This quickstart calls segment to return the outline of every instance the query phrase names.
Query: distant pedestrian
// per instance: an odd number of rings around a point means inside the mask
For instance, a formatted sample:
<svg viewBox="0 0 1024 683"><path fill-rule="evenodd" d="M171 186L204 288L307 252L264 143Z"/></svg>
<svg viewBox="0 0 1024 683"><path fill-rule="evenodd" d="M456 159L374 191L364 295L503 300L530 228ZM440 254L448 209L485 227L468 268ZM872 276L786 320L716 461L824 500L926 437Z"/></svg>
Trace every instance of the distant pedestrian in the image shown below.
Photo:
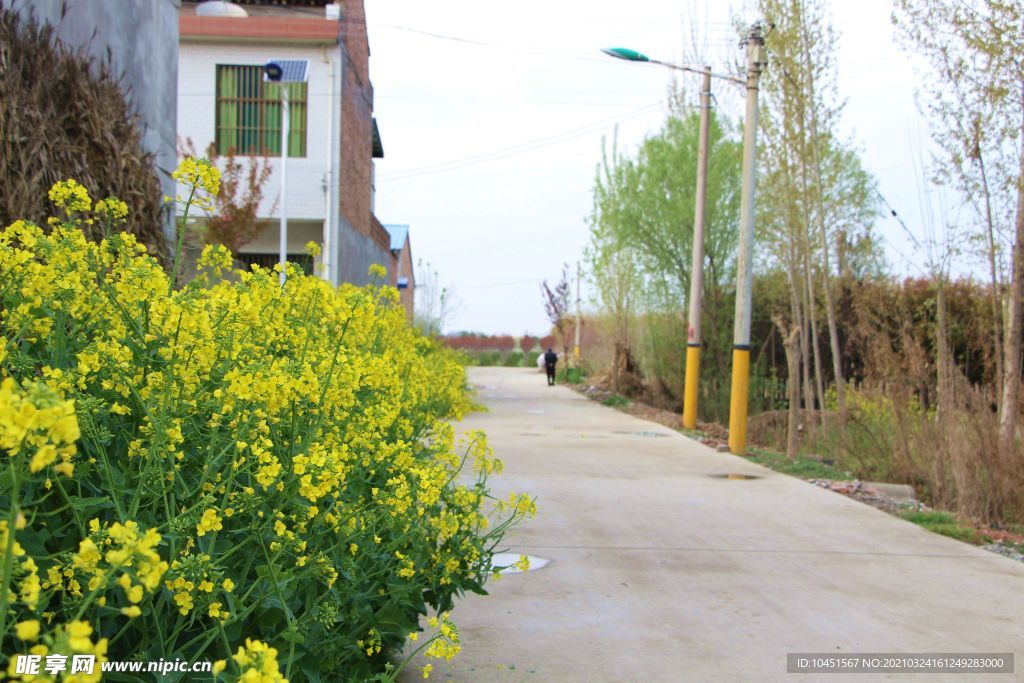
<svg viewBox="0 0 1024 683"><path fill-rule="evenodd" d="M558 359L558 355L554 352L552 348L548 348L544 356L545 367L549 386L555 385L556 367Z"/></svg>

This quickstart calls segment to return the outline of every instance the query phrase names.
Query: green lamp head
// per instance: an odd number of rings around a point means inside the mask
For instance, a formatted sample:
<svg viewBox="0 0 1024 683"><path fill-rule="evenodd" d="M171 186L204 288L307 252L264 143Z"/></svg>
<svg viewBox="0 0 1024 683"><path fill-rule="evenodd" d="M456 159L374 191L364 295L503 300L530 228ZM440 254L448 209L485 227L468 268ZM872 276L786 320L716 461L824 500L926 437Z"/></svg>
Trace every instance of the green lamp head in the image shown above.
<svg viewBox="0 0 1024 683"><path fill-rule="evenodd" d="M628 61L641 62L647 62L651 60L645 55L637 51L626 48L615 47L613 48L602 48L601 51L610 56Z"/></svg>

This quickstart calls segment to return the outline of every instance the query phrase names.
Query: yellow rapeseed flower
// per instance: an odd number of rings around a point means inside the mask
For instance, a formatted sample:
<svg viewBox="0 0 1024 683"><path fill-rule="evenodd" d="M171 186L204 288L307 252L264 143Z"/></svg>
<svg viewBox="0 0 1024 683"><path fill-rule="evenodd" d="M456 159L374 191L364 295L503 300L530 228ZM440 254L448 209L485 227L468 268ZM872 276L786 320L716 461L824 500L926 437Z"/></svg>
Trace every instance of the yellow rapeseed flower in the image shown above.
<svg viewBox="0 0 1024 683"><path fill-rule="evenodd" d="M40 622L37 620L26 620L16 624L16 636L23 641L33 641L38 638L40 630Z"/></svg>

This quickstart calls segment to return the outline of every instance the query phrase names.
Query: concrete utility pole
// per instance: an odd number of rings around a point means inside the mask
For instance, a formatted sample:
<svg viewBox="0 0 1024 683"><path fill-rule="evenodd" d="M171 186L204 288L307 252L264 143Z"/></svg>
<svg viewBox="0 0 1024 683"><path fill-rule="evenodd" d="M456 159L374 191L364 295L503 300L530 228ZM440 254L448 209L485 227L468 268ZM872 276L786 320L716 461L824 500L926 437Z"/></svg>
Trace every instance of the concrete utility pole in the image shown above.
<svg viewBox="0 0 1024 683"><path fill-rule="evenodd" d="M703 72L703 86L700 97L700 123L694 227L689 305L689 313L683 413L683 426L688 429L695 429L697 425L698 388L700 371L701 335L701 304L704 252L704 231L708 158L709 118L711 99L711 67L705 66Z"/></svg>
<svg viewBox="0 0 1024 683"><path fill-rule="evenodd" d="M577 261L576 288L576 324L575 333L574 356L574 360L577 367L579 366L580 354L581 317L581 307L580 284L581 276L580 263Z"/></svg>
<svg viewBox="0 0 1024 683"><path fill-rule="evenodd" d="M732 453L740 455L745 454L748 410L752 290L752 257L754 233L756 163L756 137L758 122L758 91L760 74L765 65L764 40L760 24L755 24L749 30L746 41L748 63L746 109L742 169L739 245L733 357L730 404L729 447Z"/></svg>

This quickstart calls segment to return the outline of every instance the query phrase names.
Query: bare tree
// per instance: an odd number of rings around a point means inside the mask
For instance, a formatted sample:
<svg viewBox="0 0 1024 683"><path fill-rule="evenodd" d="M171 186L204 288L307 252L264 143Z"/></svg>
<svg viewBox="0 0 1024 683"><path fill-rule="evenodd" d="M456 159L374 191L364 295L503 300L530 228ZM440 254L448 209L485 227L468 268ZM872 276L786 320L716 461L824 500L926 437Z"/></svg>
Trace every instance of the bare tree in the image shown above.
<svg viewBox="0 0 1024 683"><path fill-rule="evenodd" d="M417 263L416 284L414 295L414 309L413 324L427 336L435 337L443 334L445 328L459 309L460 301L454 288L450 283L446 285L442 284L439 273L431 264L420 259Z"/></svg>
<svg viewBox="0 0 1024 683"><path fill-rule="evenodd" d="M570 312L571 298L571 286L569 282L569 269L568 264L564 264L561 278L552 290L545 279L541 286L544 302L545 311L562 344L563 352L563 358L568 358L569 340L569 331L573 327L575 319Z"/></svg>
<svg viewBox="0 0 1024 683"><path fill-rule="evenodd" d="M944 169L983 216L993 290L1000 288L996 259L997 213L993 211L993 198L1001 194L1016 197L1008 308L1005 339L1000 339L998 311L994 310L995 346L1003 343L999 441L999 452L1005 458L1018 457L1016 446L1021 366L1021 339L1024 328L1024 189L1024 55L1024 9L1019 2L988 0L968 4L957 0L896 0L893 21L910 50L925 57L930 69L923 92L925 108L933 123L933 138L946 152ZM997 192L991 191L992 173L997 179Z"/></svg>

